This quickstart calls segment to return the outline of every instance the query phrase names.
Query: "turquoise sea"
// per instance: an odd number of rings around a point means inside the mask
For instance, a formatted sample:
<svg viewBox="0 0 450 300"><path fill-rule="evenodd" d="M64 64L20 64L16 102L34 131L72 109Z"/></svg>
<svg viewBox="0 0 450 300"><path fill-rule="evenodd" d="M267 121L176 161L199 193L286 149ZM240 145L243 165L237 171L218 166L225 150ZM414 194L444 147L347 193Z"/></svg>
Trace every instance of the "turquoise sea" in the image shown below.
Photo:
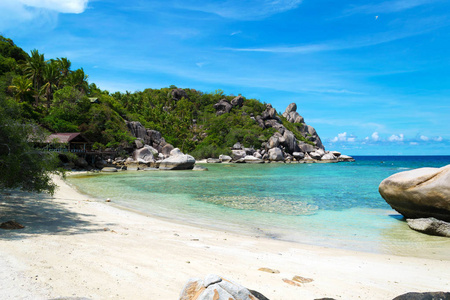
<svg viewBox="0 0 450 300"><path fill-rule="evenodd" d="M410 230L403 218L382 199L378 192L378 185L385 178L395 173L421 167L440 167L450 164L450 156L355 156L356 162L329 164L287 164L281 163L259 164L207 164L209 171L204 172L190 171L129 171L110 174L86 174L69 176L67 181L82 192L100 200L111 198L113 203L145 214L199 226L251 235L323 246L378 253L425 257L450 260L450 239L446 238L429 236Z"/></svg>

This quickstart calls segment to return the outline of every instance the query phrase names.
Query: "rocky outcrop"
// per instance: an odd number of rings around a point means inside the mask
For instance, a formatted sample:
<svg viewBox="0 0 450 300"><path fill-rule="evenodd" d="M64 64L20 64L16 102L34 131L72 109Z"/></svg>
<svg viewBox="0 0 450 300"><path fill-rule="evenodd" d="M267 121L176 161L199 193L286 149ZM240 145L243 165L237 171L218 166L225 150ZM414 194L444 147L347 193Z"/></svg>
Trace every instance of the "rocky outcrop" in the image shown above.
<svg viewBox="0 0 450 300"><path fill-rule="evenodd" d="M183 98L188 99L188 95L187 95L186 91L180 88L175 89L171 90L170 94L172 98L172 99L177 101L182 99Z"/></svg>
<svg viewBox="0 0 450 300"><path fill-rule="evenodd" d="M242 107L244 100L244 98L240 95L231 100L231 104L234 108L234 106Z"/></svg>
<svg viewBox="0 0 450 300"><path fill-rule="evenodd" d="M284 156L282 150L279 148L273 148L268 151L269 156L269 160L272 161L282 161L284 160Z"/></svg>
<svg viewBox="0 0 450 300"><path fill-rule="evenodd" d="M288 122L294 123L298 123L300 124L304 123L304 119L302 116L301 117L297 111L296 113L297 107L298 106L294 103L291 103L286 109L284 113L281 115L286 118Z"/></svg>
<svg viewBox="0 0 450 300"><path fill-rule="evenodd" d="M207 300L211 299L218 300L261 300L268 299L261 294L256 292L253 293L248 289L236 283L213 274L206 276L203 280L195 278L189 279L182 291L178 300L201 300L199 299Z"/></svg>
<svg viewBox="0 0 450 300"><path fill-rule="evenodd" d="M424 218L433 217L439 220L450 222L450 165L440 168L422 168L398 173L391 176L382 181L379 186L379 193L391 207L407 218Z"/></svg>
<svg viewBox="0 0 450 300"><path fill-rule="evenodd" d="M195 161L194 157L190 156L191 155L183 154L177 147L170 152L170 157L165 159L161 161L159 165L159 169L164 170L184 170L193 169L195 162Z"/></svg>
<svg viewBox="0 0 450 300"><path fill-rule="evenodd" d="M432 217L430 218L408 219L407 218L407 222L408 226L412 229L426 234L439 236L450 237L450 223L445 222Z"/></svg>
<svg viewBox="0 0 450 300"><path fill-rule="evenodd" d="M147 145L151 146L160 152L164 146L169 145L162 136L160 132L155 130L147 129L139 122L133 122L126 122L127 127L132 135L137 138L140 142L135 142L136 148L141 148L140 145Z"/></svg>
<svg viewBox="0 0 450 300"><path fill-rule="evenodd" d="M214 104L214 109L216 109L216 115L218 116L227 113L229 113L233 107L233 106L229 101L225 99L221 99L218 103Z"/></svg>
<svg viewBox="0 0 450 300"><path fill-rule="evenodd" d="M154 156L154 148L150 147L152 146L145 145L145 146L139 149L136 149L133 153L132 158L133 156L134 161L145 163L149 162L153 162L155 161Z"/></svg>

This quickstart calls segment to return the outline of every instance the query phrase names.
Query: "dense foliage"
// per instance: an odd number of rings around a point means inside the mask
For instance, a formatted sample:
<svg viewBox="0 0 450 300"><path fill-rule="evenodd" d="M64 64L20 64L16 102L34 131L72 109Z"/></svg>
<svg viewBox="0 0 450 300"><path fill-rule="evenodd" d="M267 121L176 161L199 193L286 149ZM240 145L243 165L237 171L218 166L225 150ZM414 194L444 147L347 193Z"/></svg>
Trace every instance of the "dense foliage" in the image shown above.
<svg viewBox="0 0 450 300"><path fill-rule="evenodd" d="M80 132L98 148L110 148L127 147L134 139L127 129L126 121L139 121L147 128L160 131L167 142L198 158L213 157L230 152L230 146L239 141L245 146L258 148L275 132L273 128L263 129L250 117L260 115L266 109L265 104L255 99L245 99L241 107L235 106L230 112L217 116L213 105L223 99L232 100L234 96L225 94L220 90L210 93L205 93L192 89L180 89L182 96L173 96L174 86L158 89L147 89L142 91L111 94L107 91L100 90L94 83L88 84L88 78L83 69L72 70L70 60L63 58L46 59L38 50L32 50L29 55L19 48L9 39L0 36L0 96L9 101L13 101L18 111L18 115L22 123L34 123L51 132ZM298 129L287 123L286 126L299 138L303 138Z"/></svg>

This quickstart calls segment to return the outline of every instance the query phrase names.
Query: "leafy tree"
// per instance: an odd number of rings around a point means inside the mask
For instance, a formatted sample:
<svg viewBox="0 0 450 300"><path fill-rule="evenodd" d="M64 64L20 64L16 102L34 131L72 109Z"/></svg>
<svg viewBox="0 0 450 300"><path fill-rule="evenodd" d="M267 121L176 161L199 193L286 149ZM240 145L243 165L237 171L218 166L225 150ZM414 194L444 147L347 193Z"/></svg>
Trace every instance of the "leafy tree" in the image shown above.
<svg viewBox="0 0 450 300"><path fill-rule="evenodd" d="M53 93L56 88L57 88L57 84L60 78L60 72L58 64L56 61L50 61L50 62L46 64L43 70L42 76L43 80L43 84L41 88L41 90L44 94L47 101L47 109L50 109L50 106L53 99Z"/></svg>
<svg viewBox="0 0 450 300"><path fill-rule="evenodd" d="M19 188L26 191L44 192L48 192L52 194L55 190L56 186L51 179L51 174L60 174L57 168L58 161L57 157L54 153L37 151L30 143L31 138L38 142L43 137L42 132L39 132L38 128L20 118L17 104L2 97L0 99L0 189L10 189ZM29 136L32 131L34 136Z"/></svg>
<svg viewBox="0 0 450 300"><path fill-rule="evenodd" d="M30 93L32 89L32 83L29 79L24 76L17 76L12 80L12 84L9 88L14 94L18 102L24 102L27 97Z"/></svg>

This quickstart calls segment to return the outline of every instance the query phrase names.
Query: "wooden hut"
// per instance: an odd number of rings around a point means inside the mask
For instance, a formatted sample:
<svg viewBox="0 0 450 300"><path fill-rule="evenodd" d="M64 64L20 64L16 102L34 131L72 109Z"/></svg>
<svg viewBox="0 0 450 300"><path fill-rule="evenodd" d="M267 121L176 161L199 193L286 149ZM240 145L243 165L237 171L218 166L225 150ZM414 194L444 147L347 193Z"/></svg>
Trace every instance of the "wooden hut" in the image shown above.
<svg viewBox="0 0 450 300"><path fill-rule="evenodd" d="M45 141L46 146L47 150L51 151L62 152L66 152L83 153L89 151L91 147L91 143L87 140L79 133L55 133L48 136Z"/></svg>

